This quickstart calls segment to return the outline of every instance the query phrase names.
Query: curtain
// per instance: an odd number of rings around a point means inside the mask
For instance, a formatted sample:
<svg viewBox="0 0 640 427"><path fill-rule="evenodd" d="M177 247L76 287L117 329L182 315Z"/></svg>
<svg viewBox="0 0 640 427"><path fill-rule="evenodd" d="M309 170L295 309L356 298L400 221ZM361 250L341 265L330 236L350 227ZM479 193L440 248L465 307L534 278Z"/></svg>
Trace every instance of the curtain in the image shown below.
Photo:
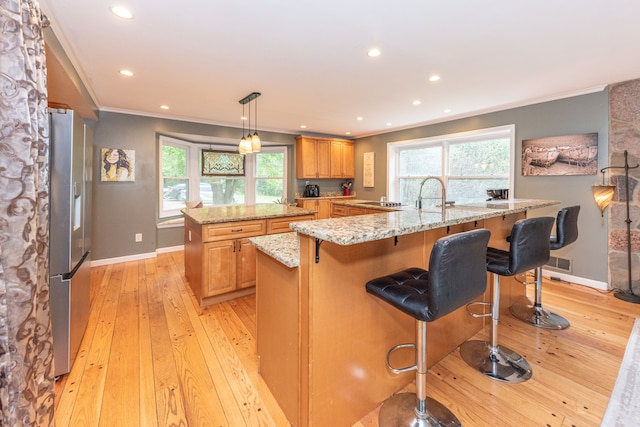
<svg viewBox="0 0 640 427"><path fill-rule="evenodd" d="M47 104L45 52L41 21L43 17L36 0L0 0L0 416L0 426L53 426L54 396L53 357L49 307L48 280L48 164L49 132Z"/></svg>

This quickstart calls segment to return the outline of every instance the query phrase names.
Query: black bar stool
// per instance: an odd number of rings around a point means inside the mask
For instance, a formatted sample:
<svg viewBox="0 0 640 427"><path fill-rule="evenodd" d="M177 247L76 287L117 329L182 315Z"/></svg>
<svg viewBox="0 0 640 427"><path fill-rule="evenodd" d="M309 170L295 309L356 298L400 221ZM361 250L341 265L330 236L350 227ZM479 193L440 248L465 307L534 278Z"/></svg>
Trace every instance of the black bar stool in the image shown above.
<svg viewBox="0 0 640 427"><path fill-rule="evenodd" d="M535 282L522 282L525 284L535 283L535 300L533 306L529 305L517 304L511 306L510 311L513 316L523 321L538 327L548 329L555 329L559 330L568 328L570 324L568 320L557 314L543 309L541 301L542 283L542 266L538 266L534 271ZM550 250L558 250L576 241L578 237L578 216L580 209L579 205L561 209L557 214L556 225L556 235L550 237Z"/></svg>
<svg viewBox="0 0 640 427"><path fill-rule="evenodd" d="M485 228L447 236L437 240L431 252L428 271L418 268L410 268L391 275L377 278L366 283L366 291L416 319L415 343L397 345L391 348L387 354L386 361L387 367L396 374L416 370L416 393L399 393L387 399L382 406L379 413L379 423L380 427L391 426L460 426L458 419L443 405L426 395L427 362L426 358L427 346L426 322L432 322L466 304L484 293L486 289L486 253L490 232ZM416 352L415 365L398 369L391 366L389 360L391 353L398 348L414 347Z"/></svg>
<svg viewBox="0 0 640 427"><path fill-rule="evenodd" d="M491 247L487 249L486 269L493 274L493 303L491 307L491 313L481 314L472 313L469 309L474 305L479 304L488 305L488 303L471 303L467 307L471 315L475 317L491 316L492 320L491 342L472 340L463 343L460 348L461 355L465 362L485 375L497 380L514 383L525 381L532 377L532 370L529 364L522 356L506 347L498 345L498 333L500 290L500 276L512 276L548 263L550 255L549 246L549 238L554 220L551 216L518 220L512 227L509 252Z"/></svg>

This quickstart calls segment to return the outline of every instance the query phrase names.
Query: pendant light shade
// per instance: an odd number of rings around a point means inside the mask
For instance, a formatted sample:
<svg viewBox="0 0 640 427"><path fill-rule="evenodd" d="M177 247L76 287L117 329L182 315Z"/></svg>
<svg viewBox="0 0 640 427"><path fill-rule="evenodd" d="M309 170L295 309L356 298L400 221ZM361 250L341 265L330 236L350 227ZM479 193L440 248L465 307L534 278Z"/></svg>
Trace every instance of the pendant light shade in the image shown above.
<svg viewBox="0 0 640 427"><path fill-rule="evenodd" d="M251 122L250 118L251 114L251 107L249 104L249 110L248 133L245 138L244 133L244 120L243 125L242 137L238 149L241 154L248 154L254 152L259 152L261 149L261 139L257 131L257 100L255 103L255 118L254 122L255 130L253 136L251 133ZM239 101L243 106L243 121L244 119L244 105L258 98L262 94L258 92L253 92Z"/></svg>
<svg viewBox="0 0 640 427"><path fill-rule="evenodd" d="M604 211L608 206L612 200L614 196L616 185L601 185L593 184L592 187L592 192L596 203L601 211L601 216L604 216Z"/></svg>

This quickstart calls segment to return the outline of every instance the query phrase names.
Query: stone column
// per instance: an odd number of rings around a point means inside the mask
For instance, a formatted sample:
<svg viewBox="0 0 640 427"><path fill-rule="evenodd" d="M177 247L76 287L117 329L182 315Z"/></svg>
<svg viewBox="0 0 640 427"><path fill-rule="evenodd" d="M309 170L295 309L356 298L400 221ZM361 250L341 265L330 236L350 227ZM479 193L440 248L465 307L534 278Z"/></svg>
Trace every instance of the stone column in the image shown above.
<svg viewBox="0 0 640 427"><path fill-rule="evenodd" d="M628 151L628 162L631 167L640 163L640 79L611 85L609 99L610 112L609 147L609 166L624 166L624 150ZM615 195L609 210L609 236L608 240L609 250L608 260L610 288L627 290L629 286L628 279L626 204L626 186L624 174L624 169L609 169L611 183L616 185ZM629 169L629 191L631 239L632 283L634 293L640 294L640 209L639 194L640 168Z"/></svg>

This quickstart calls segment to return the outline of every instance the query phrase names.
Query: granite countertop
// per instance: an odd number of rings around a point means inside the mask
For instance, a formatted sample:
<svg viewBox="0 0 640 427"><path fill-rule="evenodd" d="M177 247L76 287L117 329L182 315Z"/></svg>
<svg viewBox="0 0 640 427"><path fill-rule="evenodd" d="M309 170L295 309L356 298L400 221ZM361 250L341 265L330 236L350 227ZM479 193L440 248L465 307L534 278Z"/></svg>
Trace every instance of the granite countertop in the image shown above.
<svg viewBox="0 0 640 427"><path fill-rule="evenodd" d="M299 233L341 245L350 245L397 236L499 216L522 212L533 209L546 207L561 203L554 200L512 199L487 202L465 204L447 208L443 216L441 208L426 208L420 210L414 207L405 206L392 208L392 212L338 218L296 222L291 224L290 228ZM357 206L372 207L366 204L350 203Z"/></svg>
<svg viewBox="0 0 640 427"><path fill-rule="evenodd" d="M298 267L300 259L299 250L299 238L296 232L283 233L267 235L252 237L248 239L255 247L284 265L290 268Z"/></svg>
<svg viewBox="0 0 640 427"><path fill-rule="evenodd" d="M273 204L242 205L219 207L187 208L181 210L184 216L188 217L199 224L206 224L253 220L295 216L316 214L316 211L282 204Z"/></svg>

